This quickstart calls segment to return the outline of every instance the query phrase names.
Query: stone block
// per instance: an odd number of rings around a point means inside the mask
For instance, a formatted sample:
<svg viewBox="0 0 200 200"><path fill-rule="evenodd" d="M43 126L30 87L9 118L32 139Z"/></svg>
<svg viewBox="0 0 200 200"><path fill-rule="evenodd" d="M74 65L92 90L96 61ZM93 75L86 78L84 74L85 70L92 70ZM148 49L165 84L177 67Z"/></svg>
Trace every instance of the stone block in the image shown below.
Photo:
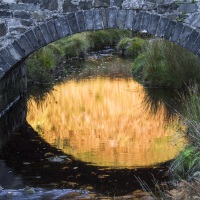
<svg viewBox="0 0 200 200"><path fill-rule="evenodd" d="M139 12L138 14L137 12L135 19L135 23L133 23L133 31L140 31L141 30L141 26L143 14L143 12Z"/></svg>
<svg viewBox="0 0 200 200"><path fill-rule="evenodd" d="M4 10L0 10L0 18L8 17L12 17L12 12Z"/></svg>
<svg viewBox="0 0 200 200"><path fill-rule="evenodd" d="M33 11L33 12L41 10L40 9L40 8L38 4L9 4L9 9L12 10L17 11L15 10L26 11Z"/></svg>
<svg viewBox="0 0 200 200"><path fill-rule="evenodd" d="M115 6L121 8L122 8L122 6L123 0L113 0L113 6Z"/></svg>
<svg viewBox="0 0 200 200"><path fill-rule="evenodd" d="M85 26L86 30L90 31L93 30L94 30L94 26L93 15L93 10L86 10L88 11L84 11L85 21Z"/></svg>
<svg viewBox="0 0 200 200"><path fill-rule="evenodd" d="M0 23L0 37L6 35L7 31L7 27L6 27L5 23Z"/></svg>
<svg viewBox="0 0 200 200"><path fill-rule="evenodd" d="M92 0L90 1L80 1L79 5L79 9L83 10L87 10L92 9L93 5L92 7Z"/></svg>
<svg viewBox="0 0 200 200"><path fill-rule="evenodd" d="M94 5L96 8L101 7L109 7L110 5L110 0L94 0Z"/></svg>
<svg viewBox="0 0 200 200"><path fill-rule="evenodd" d="M133 28L133 24L135 24L136 16L136 12L133 10L127 10L127 14L126 19L125 29L132 30Z"/></svg>
<svg viewBox="0 0 200 200"><path fill-rule="evenodd" d="M71 0L64 0L62 8L64 13L70 12L74 12L78 10L78 7L79 3L78 4L74 3L74 5ZM80 1L76 1L78 2Z"/></svg>
<svg viewBox="0 0 200 200"><path fill-rule="evenodd" d="M197 4L195 3L190 3L192 4L186 3L188 4L180 4L178 10L179 12L192 13L196 12L198 8Z"/></svg>
<svg viewBox="0 0 200 200"><path fill-rule="evenodd" d="M40 0L40 6L42 10L46 10L44 9L48 10L52 10L51 11L59 9L58 8L58 1L56 0L48 1L50 0Z"/></svg>
<svg viewBox="0 0 200 200"><path fill-rule="evenodd" d="M178 4L176 2L172 2L168 4L168 7L167 12L171 13L176 12L178 8Z"/></svg>
<svg viewBox="0 0 200 200"><path fill-rule="evenodd" d="M5 75L6 71L8 71L10 67L8 64L0 54L0 77L3 77Z"/></svg>
<svg viewBox="0 0 200 200"><path fill-rule="evenodd" d="M177 22L173 32L170 38L170 41L175 42L178 40L180 35L182 31L184 26L183 25L181 22Z"/></svg>
<svg viewBox="0 0 200 200"><path fill-rule="evenodd" d="M79 27L77 22L75 13L69 13L67 16L68 21L70 28L72 34L78 33L79 31Z"/></svg>
<svg viewBox="0 0 200 200"><path fill-rule="evenodd" d="M42 24L41 26L40 24L40 28L44 38L46 42L46 44L47 44L53 41L53 39L50 34L46 24Z"/></svg>
<svg viewBox="0 0 200 200"><path fill-rule="evenodd" d="M169 19L164 17L161 17L159 22L157 30L155 36L162 37L164 36L166 30L169 23Z"/></svg>
<svg viewBox="0 0 200 200"><path fill-rule="evenodd" d="M157 8L157 13L161 14L165 14L167 11L169 7L169 4L159 4Z"/></svg>
<svg viewBox="0 0 200 200"><path fill-rule="evenodd" d="M155 34L157 30L160 18L160 16L156 14L152 14L151 16L151 20L149 24L148 31L149 34L155 35Z"/></svg>
<svg viewBox="0 0 200 200"><path fill-rule="evenodd" d="M21 23L23 26L32 26L33 24L33 23L32 19L27 20L23 19L22 18Z"/></svg>
<svg viewBox="0 0 200 200"><path fill-rule="evenodd" d="M35 34L41 47L45 46L47 43L45 40L45 38L39 26L36 26L33 31L34 31Z"/></svg>
<svg viewBox="0 0 200 200"><path fill-rule="evenodd" d="M18 42L20 45L25 51L27 55L31 53L33 51L34 51L33 47L32 47L27 39L23 34L18 40Z"/></svg>
<svg viewBox="0 0 200 200"><path fill-rule="evenodd" d="M117 25L117 27L120 29L124 29L126 24L126 22L127 10L121 9L122 10L118 10L117 17L117 21L116 19Z"/></svg>
<svg viewBox="0 0 200 200"><path fill-rule="evenodd" d="M177 42L180 46L184 47L190 36L193 30L193 29L185 25L181 34L179 37L179 38Z"/></svg>
<svg viewBox="0 0 200 200"><path fill-rule="evenodd" d="M77 13L76 11L76 16L80 31L81 32L85 31L86 30L85 23L85 19L84 12L82 11L78 11Z"/></svg>
<svg viewBox="0 0 200 200"><path fill-rule="evenodd" d="M150 14L146 12L144 12L143 15L141 24L140 31L144 33L147 33L149 24L151 20L151 14Z"/></svg>
<svg viewBox="0 0 200 200"><path fill-rule="evenodd" d="M19 2L29 4L35 4L39 3L39 0L18 0L17 3Z"/></svg>
<svg viewBox="0 0 200 200"><path fill-rule="evenodd" d="M45 24L47 24L47 27L51 36L53 39L53 41L55 41L59 39L59 37L57 33L57 31L55 25L53 21L49 21Z"/></svg>
<svg viewBox="0 0 200 200"><path fill-rule="evenodd" d="M104 28L103 23L102 14L101 10L97 9L95 9L94 12L94 29L96 30L100 30Z"/></svg>
<svg viewBox="0 0 200 200"><path fill-rule="evenodd" d="M24 58L26 55L25 51L20 45L17 41L14 41L12 44L12 45L17 52L17 53L21 55L21 58Z"/></svg>
<svg viewBox="0 0 200 200"><path fill-rule="evenodd" d="M100 10L102 18L103 25L106 30L108 27L108 16L107 9L101 8Z"/></svg>
<svg viewBox="0 0 200 200"><path fill-rule="evenodd" d="M65 37L71 35L71 33L67 18L66 17L63 17L59 18L59 20L61 24L64 36Z"/></svg>
<svg viewBox="0 0 200 200"><path fill-rule="evenodd" d="M186 43L185 46L185 48L189 50L190 52L191 50L192 49L194 45L196 40L200 35L197 31L193 30L190 36L189 37L189 38Z"/></svg>
<svg viewBox="0 0 200 200"><path fill-rule="evenodd" d="M31 19L31 14L29 12L23 11L15 11L13 14L14 17L24 19Z"/></svg>
<svg viewBox="0 0 200 200"><path fill-rule="evenodd" d="M168 25L165 32L164 37L165 39L169 40L169 38L170 38L172 33L173 33L175 25L176 25L176 22L174 21L169 21Z"/></svg>
<svg viewBox="0 0 200 200"><path fill-rule="evenodd" d="M7 4L2 4L1 6L0 4L0 9L4 10L8 10L9 9L9 5Z"/></svg>
<svg viewBox="0 0 200 200"><path fill-rule="evenodd" d="M200 34L195 41L194 44L194 45L191 50L191 52L194 52L192 53L197 54L200 50Z"/></svg>
<svg viewBox="0 0 200 200"><path fill-rule="evenodd" d="M57 34L59 38L63 38L64 36L61 23L59 19L56 19L55 22L55 26Z"/></svg>
<svg viewBox="0 0 200 200"><path fill-rule="evenodd" d="M117 25L116 21L117 17L117 9L115 8L109 8L107 9L108 15L108 28L117 28Z"/></svg>
<svg viewBox="0 0 200 200"><path fill-rule="evenodd" d="M0 54L4 59L10 66L14 66L16 64L16 60L15 60L7 49L2 49L0 52Z"/></svg>
<svg viewBox="0 0 200 200"><path fill-rule="evenodd" d="M17 61L21 60L22 56L18 53L20 52L16 52L18 51L12 46L14 45L9 45L8 44L7 49L15 60Z"/></svg>
<svg viewBox="0 0 200 200"><path fill-rule="evenodd" d="M35 50L39 49L41 47L38 41L38 40L35 35L33 31L31 30L25 33L25 34L29 42L33 48Z"/></svg>

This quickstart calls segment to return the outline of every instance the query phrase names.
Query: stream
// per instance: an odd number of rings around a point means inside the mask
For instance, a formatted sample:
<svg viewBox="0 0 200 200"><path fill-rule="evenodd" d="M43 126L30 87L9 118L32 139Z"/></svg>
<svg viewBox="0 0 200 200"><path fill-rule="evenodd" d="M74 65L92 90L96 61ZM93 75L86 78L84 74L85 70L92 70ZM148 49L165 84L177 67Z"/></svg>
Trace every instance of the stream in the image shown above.
<svg viewBox="0 0 200 200"><path fill-rule="evenodd" d="M184 126L173 110L180 110L180 98L172 91L158 89L146 88L132 78L131 67L133 60L121 58L110 49L89 53L85 60L76 60L64 63L67 74L64 80L54 85L51 91L38 94L41 98L30 94L27 103L27 123L11 136L2 138L0 146L0 187L0 199L102 199L109 199L116 196L126 199L136 199L136 195L143 195L141 185L143 181L154 191L155 181L159 183L168 181L168 168L171 160L175 158L184 147L186 142L180 130L184 130Z"/></svg>

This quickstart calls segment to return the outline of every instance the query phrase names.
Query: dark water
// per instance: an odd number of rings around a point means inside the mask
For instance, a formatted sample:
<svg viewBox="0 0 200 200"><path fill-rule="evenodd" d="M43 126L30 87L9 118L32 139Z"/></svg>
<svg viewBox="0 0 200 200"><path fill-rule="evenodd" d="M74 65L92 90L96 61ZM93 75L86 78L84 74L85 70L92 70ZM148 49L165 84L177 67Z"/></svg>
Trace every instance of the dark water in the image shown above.
<svg viewBox="0 0 200 200"><path fill-rule="evenodd" d="M184 128L174 113L173 106L178 110L180 105L179 96L170 91L154 90L144 88L132 79L130 68L133 61L120 58L107 51L95 53L88 56L85 62L68 62L66 69L67 73L65 81L56 85L50 93L40 92L42 101L38 100L37 96L30 95L28 106L27 123L11 136L2 142L0 156L0 185L7 190L0 191L0 199L7 197L14 199L61 199L65 196L70 199L83 198L92 198L90 193L101 194L107 196L111 196L129 194L141 188L137 178L144 180L150 187L155 188L152 179L162 182L168 179L168 164L180 151L183 147L185 142L181 136L176 134L176 130ZM34 188L23 189L26 185Z"/></svg>

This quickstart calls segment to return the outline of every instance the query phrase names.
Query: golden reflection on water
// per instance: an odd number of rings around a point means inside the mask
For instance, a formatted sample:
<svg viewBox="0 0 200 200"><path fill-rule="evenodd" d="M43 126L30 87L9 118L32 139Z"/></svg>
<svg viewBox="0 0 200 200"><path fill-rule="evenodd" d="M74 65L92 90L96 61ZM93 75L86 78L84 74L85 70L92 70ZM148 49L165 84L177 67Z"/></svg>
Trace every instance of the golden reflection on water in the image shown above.
<svg viewBox="0 0 200 200"><path fill-rule="evenodd" d="M94 165L111 167L112 168L125 168L144 167L167 161L174 158L182 148L184 141L176 135L172 125L168 127L164 126L164 109L161 107L159 111L159 115L156 117L147 110L144 110L143 101L145 94L142 86L131 79L124 79L118 78L114 79L99 77L92 79L87 79L80 81L71 80L54 87L52 94L47 96L46 100L39 106L32 99L29 103L29 109L27 120L35 130L37 130L46 141L67 153L72 155L76 158L85 162L89 162Z"/></svg>

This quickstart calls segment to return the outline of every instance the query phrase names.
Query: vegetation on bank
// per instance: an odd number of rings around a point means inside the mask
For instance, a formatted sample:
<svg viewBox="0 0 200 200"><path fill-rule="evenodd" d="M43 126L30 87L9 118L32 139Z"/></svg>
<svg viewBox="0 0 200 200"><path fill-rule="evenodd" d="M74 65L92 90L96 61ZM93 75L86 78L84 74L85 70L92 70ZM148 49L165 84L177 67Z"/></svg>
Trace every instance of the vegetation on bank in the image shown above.
<svg viewBox="0 0 200 200"><path fill-rule="evenodd" d="M92 49L98 50L108 46L110 47L116 45L121 39L129 36L130 32L126 30L118 30L112 29L110 30L103 30L76 34L66 38L62 39L50 44L43 48L30 55L27 61L27 74L28 80L35 84L44 85L54 82L63 74L65 70L62 66L60 61L66 61L66 59L77 58L84 58L87 52Z"/></svg>
<svg viewBox="0 0 200 200"><path fill-rule="evenodd" d="M191 199L195 197L199 198L200 178L200 96L199 91L200 87L200 59L196 56L182 48L170 42L159 39L152 39L147 42L145 42L142 48L142 53L137 56L134 61L132 67L132 72L134 77L145 85L151 88L167 88L179 90L181 96L182 108L183 112L177 112L177 113L185 124L185 130L183 130L188 143L184 149L174 160L171 164L170 169L169 169L173 178L172 181L173 189L167 188L164 193L159 187L159 192L163 199ZM188 92L181 92L180 90L185 90ZM176 182L173 182L174 178Z"/></svg>
<svg viewBox="0 0 200 200"><path fill-rule="evenodd" d="M184 121L186 126L185 135L188 141L188 145L185 148L177 157L173 162L171 166L171 169L174 174L179 177L187 179L187 180L191 178L195 173L199 172L199 181L200 179L200 98L199 91L197 86L192 86L194 87L189 88L189 95L183 98L184 105L183 109L183 113L181 117Z"/></svg>
<svg viewBox="0 0 200 200"><path fill-rule="evenodd" d="M200 70L199 68L200 64L200 60L198 57L182 48L170 42L165 41L160 39L152 39L147 42L143 47L142 52L134 61L132 67L133 76L135 77L144 84L151 87L173 88L179 89L184 88L197 82L200 82Z"/></svg>

